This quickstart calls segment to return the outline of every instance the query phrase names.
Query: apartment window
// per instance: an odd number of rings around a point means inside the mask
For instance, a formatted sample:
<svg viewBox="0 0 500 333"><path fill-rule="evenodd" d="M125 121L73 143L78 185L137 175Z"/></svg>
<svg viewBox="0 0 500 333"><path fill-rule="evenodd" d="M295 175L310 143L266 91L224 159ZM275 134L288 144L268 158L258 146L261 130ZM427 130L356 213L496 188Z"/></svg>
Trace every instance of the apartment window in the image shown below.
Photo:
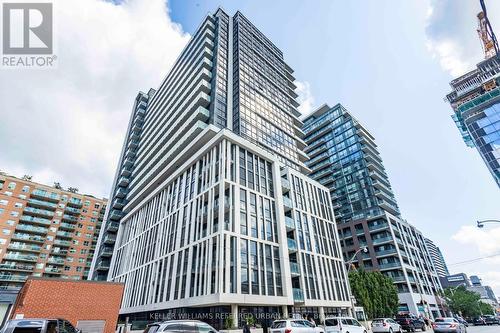
<svg viewBox="0 0 500 333"><path fill-rule="evenodd" d="M15 221L11 220L7 220L7 224L10 226L13 226L15 223Z"/></svg>
<svg viewBox="0 0 500 333"><path fill-rule="evenodd" d="M78 266L80 267L76 267L76 271L78 272L82 272L82 267Z"/></svg>
<svg viewBox="0 0 500 333"><path fill-rule="evenodd" d="M0 216L4 211L4 209L2 208L0 208Z"/></svg>
<svg viewBox="0 0 500 333"><path fill-rule="evenodd" d="M248 255L247 240L243 239L240 242L241 265L241 290L243 294L248 294L249 292L249 279L248 272L249 274L248 265Z"/></svg>
<svg viewBox="0 0 500 333"><path fill-rule="evenodd" d="M18 197L21 199L26 200L27 198L27 196L23 194L19 194Z"/></svg>
<svg viewBox="0 0 500 333"><path fill-rule="evenodd" d="M83 254L81 255L86 254L87 254L87 249L81 249L80 254Z"/></svg>
<svg viewBox="0 0 500 333"><path fill-rule="evenodd" d="M86 200L84 204L87 208L88 207L90 206L90 201Z"/></svg>
<svg viewBox="0 0 500 333"><path fill-rule="evenodd" d="M11 211L10 214L12 217L18 217L19 216L19 212L15 211Z"/></svg>
<svg viewBox="0 0 500 333"><path fill-rule="evenodd" d="M5 207L8 203L8 200L3 199L1 200L0 201L0 205L4 205Z"/></svg>
<svg viewBox="0 0 500 333"><path fill-rule="evenodd" d="M94 206L95 209L99 209L100 205L97 203L95 203Z"/></svg>
<svg viewBox="0 0 500 333"><path fill-rule="evenodd" d="M5 191L4 194L8 196L12 196L12 192L8 191Z"/></svg>
<svg viewBox="0 0 500 333"><path fill-rule="evenodd" d="M0 238L0 244L2 245L6 244L7 240L2 238Z"/></svg>
<svg viewBox="0 0 500 333"><path fill-rule="evenodd" d="M25 185L24 187L23 185L22 192L26 193L29 192L29 188L30 190L29 186Z"/></svg>
<svg viewBox="0 0 500 333"><path fill-rule="evenodd" d="M10 235L11 231L8 229L3 229L2 232L4 235Z"/></svg>
<svg viewBox="0 0 500 333"><path fill-rule="evenodd" d="M13 190L15 189L16 185L16 183L14 182L10 182L8 186L8 189Z"/></svg>
<svg viewBox="0 0 500 333"><path fill-rule="evenodd" d="M68 266L64 266L64 271L70 271L70 267Z"/></svg>
<svg viewBox="0 0 500 333"><path fill-rule="evenodd" d="M84 246L88 246L89 245L89 241L84 241L83 244Z"/></svg>
<svg viewBox="0 0 500 333"><path fill-rule="evenodd" d="M22 208L23 204L20 202L16 202L14 206L16 208Z"/></svg>

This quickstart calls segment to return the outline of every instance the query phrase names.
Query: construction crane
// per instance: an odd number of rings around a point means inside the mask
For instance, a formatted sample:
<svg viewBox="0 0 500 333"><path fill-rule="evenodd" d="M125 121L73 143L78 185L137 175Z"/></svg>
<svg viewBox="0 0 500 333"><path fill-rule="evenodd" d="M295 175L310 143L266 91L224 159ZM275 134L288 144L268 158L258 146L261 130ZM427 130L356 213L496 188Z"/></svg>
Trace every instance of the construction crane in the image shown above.
<svg viewBox="0 0 500 333"><path fill-rule="evenodd" d="M484 0L480 0L482 11L478 13L477 17L479 21L479 25L477 30L479 37L481 40L485 56L485 60L499 54L500 52L497 40L495 35L493 31L489 20L487 14L486 6L485 5Z"/></svg>

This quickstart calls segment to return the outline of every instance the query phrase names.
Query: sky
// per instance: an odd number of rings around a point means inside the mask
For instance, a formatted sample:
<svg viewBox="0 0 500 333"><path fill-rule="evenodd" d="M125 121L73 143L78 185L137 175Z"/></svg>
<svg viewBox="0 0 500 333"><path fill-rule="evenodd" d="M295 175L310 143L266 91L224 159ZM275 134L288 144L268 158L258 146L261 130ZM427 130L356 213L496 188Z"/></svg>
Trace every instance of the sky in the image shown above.
<svg viewBox="0 0 500 333"><path fill-rule="evenodd" d="M476 31L479 0L421 0L405 1L377 0L355 1L328 0L308 1L289 0L275 1L247 0L241 1L132 0L115 3L98 0L55 0L55 52L58 57L57 68L41 70L2 70L0 77L0 170L18 176L29 174L37 181L50 184L58 180L64 187L75 186L85 193L108 198L133 101L138 91L157 87L205 15L221 6L230 13L240 10L284 52L285 60L295 71L302 112L307 114L324 103L331 105L341 102L375 137L403 216L437 244L442 250L452 273L477 274L500 295L500 256L464 264L460 262L500 253L500 228L492 224L482 229L475 228L476 219L500 218L500 191L476 151L466 147L450 116L453 111L443 98L450 90L449 83L453 78L470 70L484 57ZM500 35L500 1L486 0L493 28Z"/></svg>

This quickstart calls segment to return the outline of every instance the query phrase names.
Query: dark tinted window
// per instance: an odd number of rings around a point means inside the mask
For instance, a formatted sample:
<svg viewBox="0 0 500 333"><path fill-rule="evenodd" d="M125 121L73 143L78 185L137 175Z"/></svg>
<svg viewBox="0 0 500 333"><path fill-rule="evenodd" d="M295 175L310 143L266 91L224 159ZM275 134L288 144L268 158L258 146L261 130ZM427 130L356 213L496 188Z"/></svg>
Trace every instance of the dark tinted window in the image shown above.
<svg viewBox="0 0 500 333"><path fill-rule="evenodd" d="M216 332L216 330L211 326L205 323L196 323L196 326L199 333L203 333Z"/></svg>
<svg viewBox="0 0 500 333"><path fill-rule="evenodd" d="M57 322L58 321L52 320L48 322L47 327L47 333L57 333Z"/></svg>
<svg viewBox="0 0 500 333"><path fill-rule="evenodd" d="M76 333L76 331L72 324L69 322L65 320L61 320L60 322L59 320L59 333Z"/></svg>
<svg viewBox="0 0 500 333"><path fill-rule="evenodd" d="M338 320L336 319L326 319L325 322L325 326L338 326Z"/></svg>
<svg viewBox="0 0 500 333"><path fill-rule="evenodd" d="M168 332L187 333L195 333L195 327L194 323L190 322L179 322L181 323L176 323L169 325L165 328L164 332Z"/></svg>
<svg viewBox="0 0 500 333"><path fill-rule="evenodd" d="M7 332L20 333L39 333L42 331L43 325L43 321L33 321L25 320L27 321L22 321L10 322L9 327L6 331Z"/></svg>
<svg viewBox="0 0 500 333"><path fill-rule="evenodd" d="M371 322L376 323L382 323L385 321L382 319L375 319Z"/></svg>
<svg viewBox="0 0 500 333"><path fill-rule="evenodd" d="M286 325L286 321L275 321L271 326L271 328L284 328Z"/></svg>
<svg viewBox="0 0 500 333"><path fill-rule="evenodd" d="M158 331L159 327L159 325L153 325L146 327L146 328L143 333L156 333Z"/></svg>
<svg viewBox="0 0 500 333"><path fill-rule="evenodd" d="M436 323L443 322L454 322L454 319L450 318L439 318L435 320Z"/></svg>

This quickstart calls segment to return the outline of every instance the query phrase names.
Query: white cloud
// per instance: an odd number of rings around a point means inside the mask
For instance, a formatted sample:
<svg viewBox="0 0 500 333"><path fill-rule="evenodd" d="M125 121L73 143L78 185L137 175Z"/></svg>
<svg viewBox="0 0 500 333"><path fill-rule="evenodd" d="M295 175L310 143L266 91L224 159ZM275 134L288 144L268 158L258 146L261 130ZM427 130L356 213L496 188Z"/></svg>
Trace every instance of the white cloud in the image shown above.
<svg viewBox="0 0 500 333"><path fill-rule="evenodd" d="M311 91L310 83L306 81L295 81L295 85L297 86L296 92L298 95L298 99L297 99L300 104L298 108L301 113L303 118L308 115L313 111L313 107L315 102L314 97Z"/></svg>
<svg viewBox="0 0 500 333"><path fill-rule="evenodd" d="M477 248L480 254L484 256L494 255L492 254L500 253L500 227L486 227L482 229L472 226L462 226L457 233L452 236L452 239L457 241L465 245L471 245Z"/></svg>
<svg viewBox="0 0 500 333"><path fill-rule="evenodd" d="M0 128L0 170L19 176L31 174L34 180L50 184L59 180L64 187L75 186L82 192L103 196L108 195L133 102L138 91L158 86L164 76L189 38L178 25L170 21L165 0L138 1L132 0L118 4L97 0L79 0L75 1L56 1L54 7L56 50L58 65L57 69L37 70L3 70L0 79L0 98L2 102Z"/></svg>
<svg viewBox="0 0 500 333"><path fill-rule="evenodd" d="M427 47L434 56L437 57L442 68L450 73L454 77L462 75L466 72L474 68L476 64L484 58L481 44L476 31L477 27L477 20L476 15L480 10L479 1L430 0L427 16L427 25L426 29L427 41ZM488 15L493 26L493 29L500 29L498 25L500 18L500 1L487 1Z"/></svg>

